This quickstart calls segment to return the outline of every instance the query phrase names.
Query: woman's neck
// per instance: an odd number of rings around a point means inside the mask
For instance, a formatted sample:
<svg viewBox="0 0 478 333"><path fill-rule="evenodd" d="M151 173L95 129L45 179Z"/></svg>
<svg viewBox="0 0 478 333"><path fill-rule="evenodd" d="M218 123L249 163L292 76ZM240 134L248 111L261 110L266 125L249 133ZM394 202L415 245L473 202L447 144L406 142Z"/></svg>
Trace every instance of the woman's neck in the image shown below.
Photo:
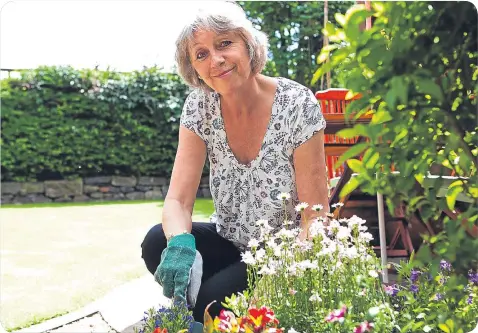
<svg viewBox="0 0 478 333"><path fill-rule="evenodd" d="M226 112L230 116L236 118L247 116L254 111L254 106L266 90L267 90L268 78L260 74L251 77L249 81L241 86L240 88L229 94L221 95L221 108L222 112Z"/></svg>

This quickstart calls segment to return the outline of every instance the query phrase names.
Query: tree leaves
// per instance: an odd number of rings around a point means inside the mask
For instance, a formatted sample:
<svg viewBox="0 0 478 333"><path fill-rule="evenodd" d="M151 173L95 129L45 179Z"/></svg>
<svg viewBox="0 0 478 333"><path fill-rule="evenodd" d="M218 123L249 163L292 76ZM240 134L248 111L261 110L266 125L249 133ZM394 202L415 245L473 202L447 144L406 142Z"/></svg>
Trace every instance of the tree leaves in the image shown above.
<svg viewBox="0 0 478 333"><path fill-rule="evenodd" d="M312 81L312 75L318 61L317 57L321 57L321 63L326 55L319 56L323 43L323 37L321 32L323 28L323 2L316 1L294 2L272 2L243 1L238 2L246 12L249 19L268 35L271 57L264 73L267 75L288 77L314 90L322 89L317 85L317 80ZM335 13L341 12L345 13L350 3L343 1L329 2L329 17L335 22L333 18Z"/></svg>
<svg viewBox="0 0 478 333"><path fill-rule="evenodd" d="M354 119L369 111L373 116L369 125L357 124L337 134L348 138L360 135L368 140L368 145L358 145L344 153L339 162L346 161L356 174L341 192L342 197L360 186L361 191L371 194L383 193L389 202L404 201L417 208L421 219L432 225L443 218L443 210L456 211L456 221L444 222L444 230L430 248L422 245L419 260L435 260L445 255L464 271L470 267L478 251L478 240L466 236L460 222L471 219L477 223L478 190L477 163L478 128L476 124L478 56L478 41L476 8L468 2L372 2L373 27L365 32L355 26L368 15L362 6L354 6L343 15L336 15L337 24L333 27L327 25L325 31L336 48L322 51L321 60L328 56L331 61L320 64L312 79L316 79L328 71L334 71L345 88L362 93L362 99L350 103L346 114L354 113ZM461 180L443 188L451 174ZM364 154L362 162L351 158L360 153Z"/></svg>

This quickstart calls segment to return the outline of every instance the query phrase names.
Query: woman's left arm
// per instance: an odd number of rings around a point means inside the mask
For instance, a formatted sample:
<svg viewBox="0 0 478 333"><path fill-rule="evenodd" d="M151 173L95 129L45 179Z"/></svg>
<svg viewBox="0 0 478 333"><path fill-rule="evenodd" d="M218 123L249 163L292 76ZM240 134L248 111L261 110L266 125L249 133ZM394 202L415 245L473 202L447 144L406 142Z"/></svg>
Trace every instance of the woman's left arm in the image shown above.
<svg viewBox="0 0 478 333"><path fill-rule="evenodd" d="M324 145L324 130L322 129L305 142L295 149L293 156L296 180L297 191L300 202L306 202L310 206L304 211L305 217L301 222L301 228L306 231L313 218L320 217L325 217L330 210L328 200L328 187L326 173L326 165ZM317 203L323 206L323 209L317 213L310 208ZM307 226L305 223L307 220Z"/></svg>

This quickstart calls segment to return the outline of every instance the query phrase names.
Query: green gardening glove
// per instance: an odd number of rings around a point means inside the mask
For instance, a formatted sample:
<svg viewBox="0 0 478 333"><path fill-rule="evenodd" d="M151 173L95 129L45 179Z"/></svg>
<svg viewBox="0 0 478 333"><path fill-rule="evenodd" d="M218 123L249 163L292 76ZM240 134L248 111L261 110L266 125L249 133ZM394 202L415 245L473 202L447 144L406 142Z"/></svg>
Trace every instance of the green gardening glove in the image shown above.
<svg viewBox="0 0 478 333"><path fill-rule="evenodd" d="M175 236L169 241L166 249L162 251L160 263L154 275L155 280L163 287L163 295L168 298L179 297L186 301L186 293L189 282L190 271L196 256L195 237L191 234L181 234L176 236Z"/></svg>

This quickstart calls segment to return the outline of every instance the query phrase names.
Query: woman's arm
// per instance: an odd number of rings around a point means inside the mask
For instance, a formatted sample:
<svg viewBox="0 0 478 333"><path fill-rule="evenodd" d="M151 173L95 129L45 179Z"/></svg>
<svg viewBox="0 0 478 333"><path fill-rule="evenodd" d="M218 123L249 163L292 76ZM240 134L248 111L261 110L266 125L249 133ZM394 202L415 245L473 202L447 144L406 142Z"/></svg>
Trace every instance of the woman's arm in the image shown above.
<svg viewBox="0 0 478 333"><path fill-rule="evenodd" d="M206 157L206 147L205 143L198 135L181 125L179 131L179 141L168 192L164 204L162 219L163 229L167 237L191 231L192 223L191 217Z"/></svg>
<svg viewBox="0 0 478 333"><path fill-rule="evenodd" d="M309 208L304 211L306 218L307 224L310 224L311 220L316 217L325 217L327 212L329 214L328 192L326 173L326 166L324 144L324 130L323 129L295 149L293 157L296 177L296 182L298 197L301 202L305 202L309 204ZM312 210L311 207L316 204L323 205L323 209L318 213ZM305 225L303 219L301 226L303 230L307 230L308 225Z"/></svg>

